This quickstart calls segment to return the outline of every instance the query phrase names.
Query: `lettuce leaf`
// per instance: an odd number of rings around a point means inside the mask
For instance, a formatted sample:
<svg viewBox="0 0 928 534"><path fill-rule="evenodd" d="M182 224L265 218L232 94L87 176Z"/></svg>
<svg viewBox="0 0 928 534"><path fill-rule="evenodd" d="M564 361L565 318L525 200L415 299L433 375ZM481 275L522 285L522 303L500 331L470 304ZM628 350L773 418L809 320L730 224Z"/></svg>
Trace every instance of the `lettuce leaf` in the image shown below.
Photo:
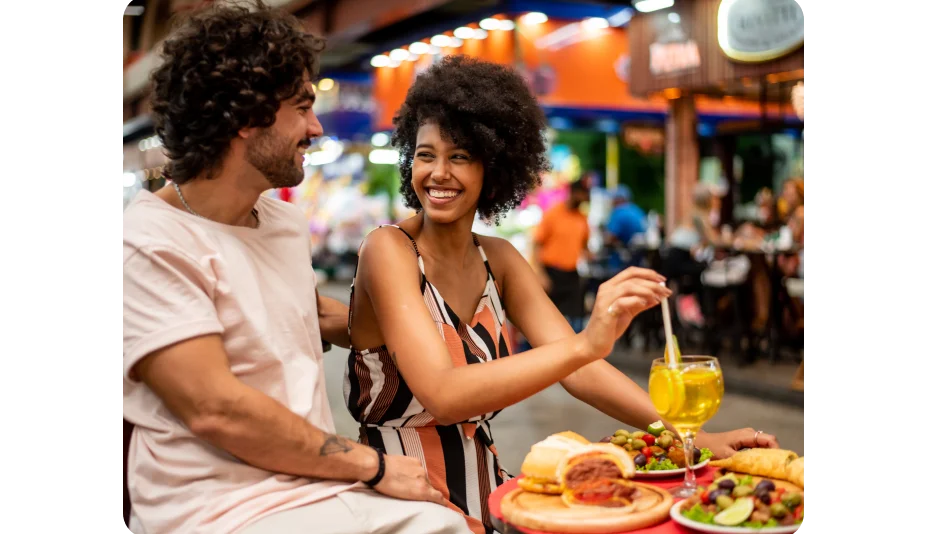
<svg viewBox="0 0 928 534"><path fill-rule="evenodd" d="M681 515L691 520L701 523L713 524L713 520L714 514L711 513L703 509L701 505L697 504L688 510L681 511Z"/></svg>
<svg viewBox="0 0 928 534"><path fill-rule="evenodd" d="M696 463L701 463L712 458L713 456L712 452L707 448L701 448L700 451L701 453L699 461L699 462Z"/></svg>
<svg viewBox="0 0 928 534"><path fill-rule="evenodd" d="M678 468L672 461L666 458L660 461L655 460L657 459L652 458L644 467L639 467L637 471L643 471L647 472L652 471L657 471L674 470Z"/></svg>

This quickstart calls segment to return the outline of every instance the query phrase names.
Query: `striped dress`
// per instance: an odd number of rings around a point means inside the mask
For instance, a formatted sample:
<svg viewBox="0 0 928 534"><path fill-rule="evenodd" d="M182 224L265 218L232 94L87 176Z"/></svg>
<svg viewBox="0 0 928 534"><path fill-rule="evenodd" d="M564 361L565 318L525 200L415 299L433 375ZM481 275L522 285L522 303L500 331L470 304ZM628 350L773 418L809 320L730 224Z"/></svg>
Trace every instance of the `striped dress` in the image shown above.
<svg viewBox="0 0 928 534"><path fill-rule="evenodd" d="M431 484L442 493L446 506L464 515L472 532L493 533L487 502L489 494L511 476L499 463L489 422L499 411L474 417L465 422L446 426L439 425L411 392L385 346L364 350L351 349L346 367L343 390L348 409L360 425L360 441L390 454L417 457L426 470ZM477 364L508 356L510 348L505 316L497 285L484 252L475 234L474 243L478 248L487 271L487 282L471 324L464 324L425 276L424 262L412 237L403 231L413 244L421 273L420 288L427 306L455 366ZM352 283L349 329L353 310L354 288Z"/></svg>

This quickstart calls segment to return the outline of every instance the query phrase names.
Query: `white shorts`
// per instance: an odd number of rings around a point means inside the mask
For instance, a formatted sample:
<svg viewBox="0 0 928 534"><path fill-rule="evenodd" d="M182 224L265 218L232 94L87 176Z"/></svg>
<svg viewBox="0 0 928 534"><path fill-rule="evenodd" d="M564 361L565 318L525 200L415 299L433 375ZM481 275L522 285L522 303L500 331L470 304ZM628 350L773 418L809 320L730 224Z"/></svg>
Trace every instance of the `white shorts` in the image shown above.
<svg viewBox="0 0 928 534"><path fill-rule="evenodd" d="M239 534L384 534L388 533L419 534L471 534L462 515L444 506L429 502L409 501L390 498L372 490L362 489L344 491L328 499L268 516L243 529Z"/></svg>

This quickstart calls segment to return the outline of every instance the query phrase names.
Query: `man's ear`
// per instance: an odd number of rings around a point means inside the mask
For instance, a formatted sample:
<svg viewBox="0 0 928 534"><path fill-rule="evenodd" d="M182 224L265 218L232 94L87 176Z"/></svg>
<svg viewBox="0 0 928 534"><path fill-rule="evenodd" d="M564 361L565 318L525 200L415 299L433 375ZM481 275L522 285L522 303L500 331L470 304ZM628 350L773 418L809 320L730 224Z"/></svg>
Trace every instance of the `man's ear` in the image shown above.
<svg viewBox="0 0 928 534"><path fill-rule="evenodd" d="M247 128L243 128L238 131L238 136L243 139L246 139L253 135L256 130L256 128L252 127L245 127Z"/></svg>

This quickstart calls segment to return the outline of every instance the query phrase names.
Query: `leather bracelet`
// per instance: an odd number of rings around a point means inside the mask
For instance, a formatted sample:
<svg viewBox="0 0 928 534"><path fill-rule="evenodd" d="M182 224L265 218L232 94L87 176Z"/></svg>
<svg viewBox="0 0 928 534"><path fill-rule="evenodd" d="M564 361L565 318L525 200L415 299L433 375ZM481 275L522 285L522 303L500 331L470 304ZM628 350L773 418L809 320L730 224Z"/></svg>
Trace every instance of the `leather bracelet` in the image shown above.
<svg viewBox="0 0 928 534"><path fill-rule="evenodd" d="M374 450L377 452L379 465L377 474L371 479L367 481L364 481L365 484L372 488L378 484L382 479L385 473L385 461L383 452L379 449L375 448Z"/></svg>

